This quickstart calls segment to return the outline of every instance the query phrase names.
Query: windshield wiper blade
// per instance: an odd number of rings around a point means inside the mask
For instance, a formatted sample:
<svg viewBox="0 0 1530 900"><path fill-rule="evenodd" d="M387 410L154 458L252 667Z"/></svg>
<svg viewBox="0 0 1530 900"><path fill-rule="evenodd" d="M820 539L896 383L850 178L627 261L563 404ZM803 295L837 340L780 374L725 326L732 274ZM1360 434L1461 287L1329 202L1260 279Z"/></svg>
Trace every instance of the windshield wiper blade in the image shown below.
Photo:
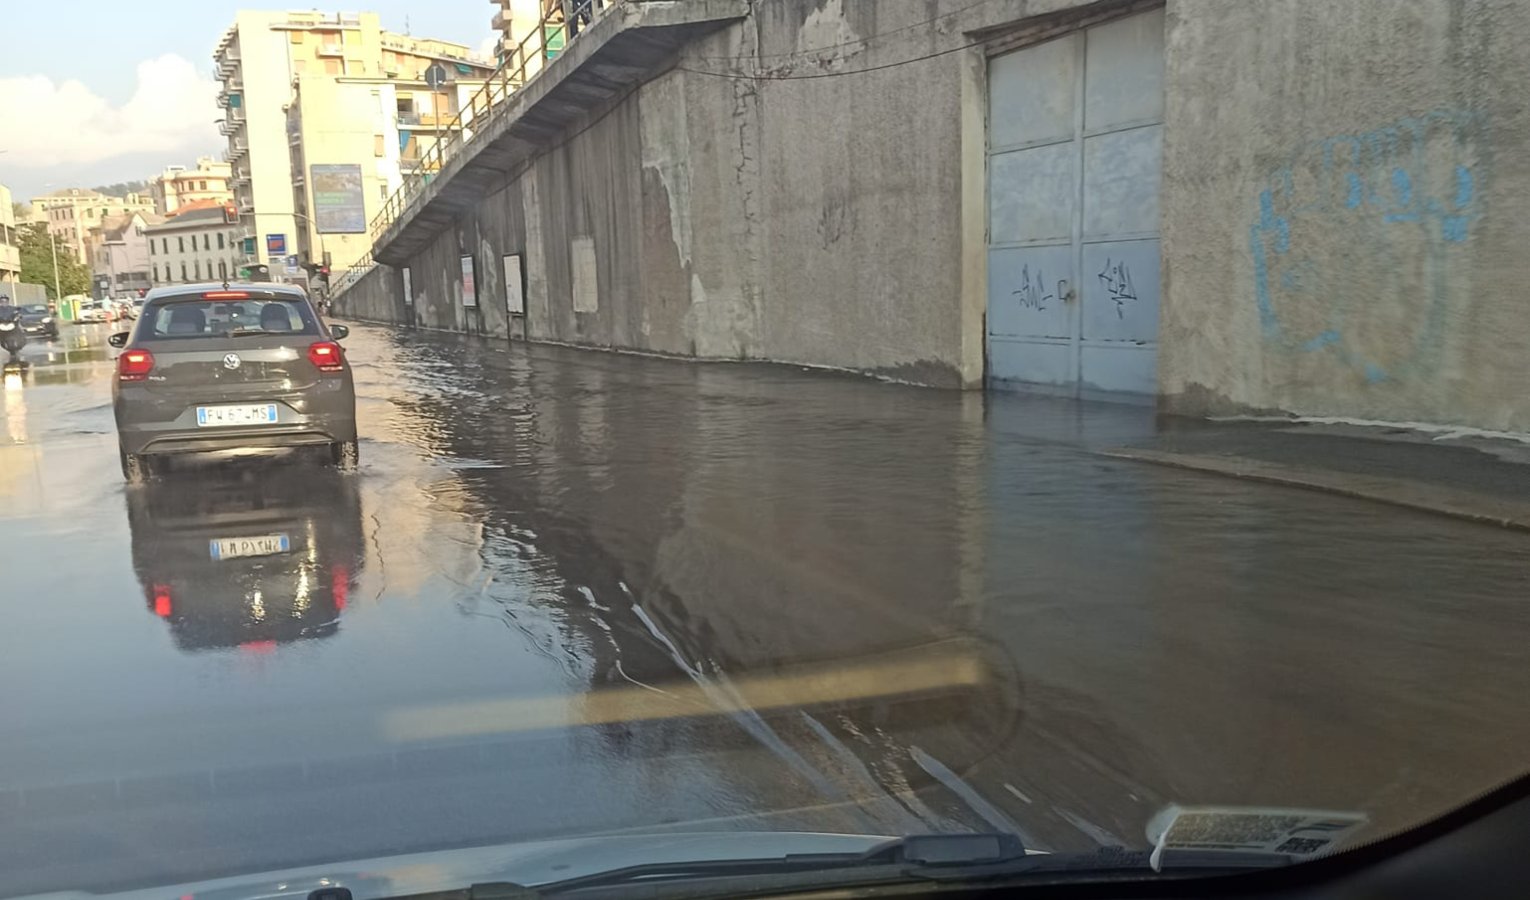
<svg viewBox="0 0 1530 900"><path fill-rule="evenodd" d="M664 884L669 889L688 882L747 877L799 875L817 880L836 872L853 874L849 881L908 879L911 870L922 872L941 868L964 869L1023 861L1029 857L1018 839L1011 834L983 834L917 835L894 839L860 853L832 852L782 855L775 857L641 864L545 884L533 888L502 882L473 885L469 895L473 900L490 900L502 897L554 896L608 886L642 884Z"/></svg>
<svg viewBox="0 0 1530 900"><path fill-rule="evenodd" d="M666 897L705 898L738 894L741 888L738 879L746 878L749 893L921 881L980 883L1030 875L1140 877L1208 876L1290 864L1291 858L1271 853L1177 851L1167 859L1163 875L1154 872L1148 862L1150 851L1107 847L1091 853L1066 854L1028 853L1013 834L915 835L891 840L866 852L790 854L776 857L642 864L530 887L504 882L476 884L467 893L469 900L528 900L568 895L601 896L608 887L625 897L636 887L649 887Z"/></svg>

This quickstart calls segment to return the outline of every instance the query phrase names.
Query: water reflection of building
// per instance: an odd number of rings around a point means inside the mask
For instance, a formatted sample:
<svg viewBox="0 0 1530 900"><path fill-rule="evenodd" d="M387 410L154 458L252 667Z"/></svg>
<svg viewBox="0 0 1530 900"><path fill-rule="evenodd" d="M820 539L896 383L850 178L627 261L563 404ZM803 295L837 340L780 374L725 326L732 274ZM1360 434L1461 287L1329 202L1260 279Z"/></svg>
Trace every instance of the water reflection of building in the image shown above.
<svg viewBox="0 0 1530 900"><path fill-rule="evenodd" d="M620 359L572 362L540 348L490 358L451 346L431 346L432 369L447 381L402 403L434 451L462 461L508 463L459 469L456 480L482 515L484 561L491 577L510 581L496 598L518 625L531 615L560 629L554 643L589 683L584 695L535 726L597 726L615 755L634 760L731 744L753 747L771 764L727 776L738 786L764 776L841 788L848 757L864 772L843 795L889 802L932 783L911 748L943 734L941 764L958 773L994 752L1016 725L1019 686L1005 653L971 634L983 547L970 537L976 507L950 501L978 491L980 447L981 405L948 404L941 396L831 377L818 381L761 379L751 370ZM445 737L456 724L477 734L524 727L548 709L509 700L452 711L432 710L398 724L413 737ZM665 794L663 766L653 770L655 795ZM404 356L420 352L402 335Z"/></svg>
<svg viewBox="0 0 1530 900"><path fill-rule="evenodd" d="M364 562L361 503L354 480L326 467L286 465L257 470L238 468L187 471L126 491L133 560L148 611L166 620L178 648L188 651L229 648L265 649L284 643L333 635Z"/></svg>

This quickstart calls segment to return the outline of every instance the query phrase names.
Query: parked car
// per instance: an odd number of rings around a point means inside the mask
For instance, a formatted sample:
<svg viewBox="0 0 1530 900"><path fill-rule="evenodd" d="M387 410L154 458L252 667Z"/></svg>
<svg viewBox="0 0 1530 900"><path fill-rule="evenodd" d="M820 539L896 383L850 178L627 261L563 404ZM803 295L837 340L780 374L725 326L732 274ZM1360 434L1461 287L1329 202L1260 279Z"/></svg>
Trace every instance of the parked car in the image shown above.
<svg viewBox="0 0 1530 900"><path fill-rule="evenodd" d="M279 453L305 447L325 447L340 469L355 469L358 454L353 376L339 341L349 334L345 325L325 325L304 293L290 286L265 283L184 285L151 290L135 328L111 335L109 344L122 349L112 392L123 474L132 482L143 480L161 458L181 454L237 455Z"/></svg>
<svg viewBox="0 0 1530 900"><path fill-rule="evenodd" d="M28 304L20 307L21 321L23 327L27 334L44 336L56 339L59 335L58 322L46 304Z"/></svg>
<svg viewBox="0 0 1530 900"><path fill-rule="evenodd" d="M81 303L78 309L78 318L80 322L93 323L106 322L110 320L110 313L103 301L95 300L88 300Z"/></svg>

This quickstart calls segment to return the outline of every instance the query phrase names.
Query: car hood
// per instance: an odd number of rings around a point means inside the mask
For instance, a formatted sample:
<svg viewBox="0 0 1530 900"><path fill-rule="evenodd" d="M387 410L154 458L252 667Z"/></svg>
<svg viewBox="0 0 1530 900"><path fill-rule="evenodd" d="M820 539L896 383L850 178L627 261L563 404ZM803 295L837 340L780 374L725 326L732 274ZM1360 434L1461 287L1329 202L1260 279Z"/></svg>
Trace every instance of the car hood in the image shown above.
<svg viewBox="0 0 1530 900"><path fill-rule="evenodd" d="M106 894L63 892L38 895L23 900L72 900L76 898L111 898L117 900L162 900L166 896L193 897L197 900L261 900L265 898L303 898L318 887L346 886L358 900L464 888L475 883L504 882L533 886L645 864L738 859L774 858L797 853L861 853L891 839L887 836L786 832L725 832L721 833L673 833L579 838L441 851L349 861Z"/></svg>

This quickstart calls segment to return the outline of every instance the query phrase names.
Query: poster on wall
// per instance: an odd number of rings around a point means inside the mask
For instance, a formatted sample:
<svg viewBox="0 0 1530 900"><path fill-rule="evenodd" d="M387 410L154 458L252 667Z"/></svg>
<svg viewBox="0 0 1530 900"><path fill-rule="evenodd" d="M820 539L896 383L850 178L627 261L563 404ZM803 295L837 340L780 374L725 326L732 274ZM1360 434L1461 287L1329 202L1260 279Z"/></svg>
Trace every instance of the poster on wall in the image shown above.
<svg viewBox="0 0 1530 900"><path fill-rule="evenodd" d="M462 274L461 282L462 286L462 304L464 308L476 308L478 304L477 299L474 275L474 257L470 255L465 255L460 257Z"/></svg>
<svg viewBox="0 0 1530 900"><path fill-rule="evenodd" d="M366 229L362 167L354 164L312 164L310 170L314 209L314 223L318 233L364 233Z"/></svg>
<svg viewBox="0 0 1530 900"><path fill-rule="evenodd" d="M402 271L402 277L404 300L405 305L412 306L414 302L412 290L412 272L410 268L404 268Z"/></svg>
<svg viewBox="0 0 1530 900"><path fill-rule="evenodd" d="M508 313L512 316L523 316L525 312L522 271L522 257L518 254L508 254L503 257L503 263L504 283L506 287L506 300Z"/></svg>

